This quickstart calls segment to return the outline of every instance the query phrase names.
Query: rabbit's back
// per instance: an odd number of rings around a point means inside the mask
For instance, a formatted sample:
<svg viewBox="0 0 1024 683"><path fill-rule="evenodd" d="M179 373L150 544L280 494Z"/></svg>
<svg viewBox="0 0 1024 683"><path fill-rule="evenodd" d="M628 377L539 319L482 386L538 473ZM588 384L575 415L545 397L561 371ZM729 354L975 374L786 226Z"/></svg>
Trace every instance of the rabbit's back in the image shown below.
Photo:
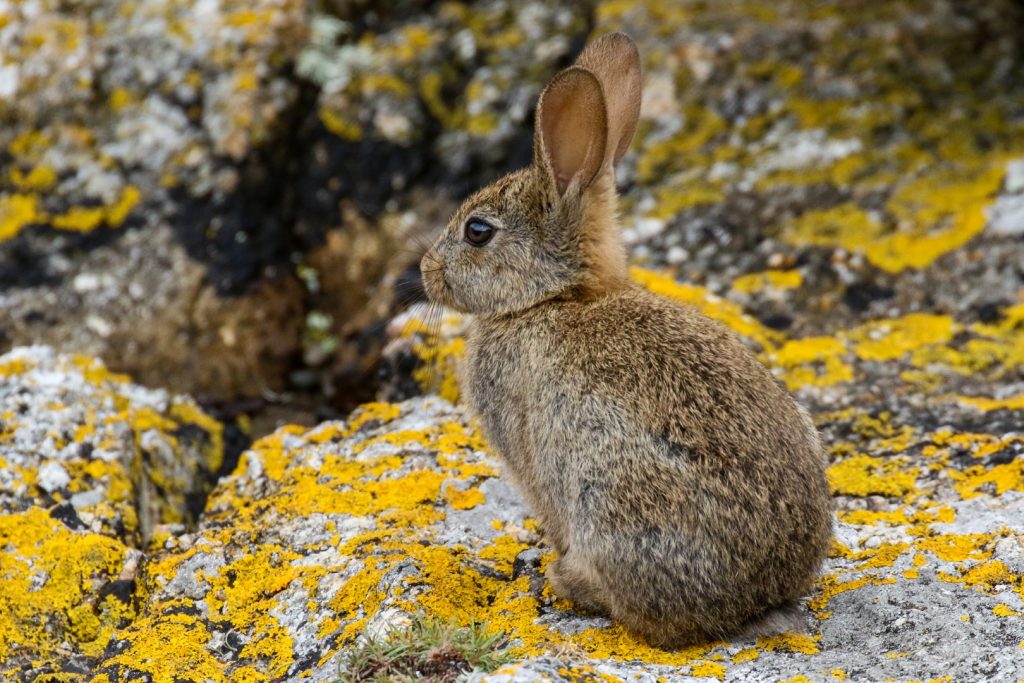
<svg viewBox="0 0 1024 683"><path fill-rule="evenodd" d="M588 568L596 582L605 584L599 603L619 619L657 641L645 624L696 637L732 631L766 608L799 597L809 589L831 537L831 506L818 437L806 414L730 329L696 312L633 286L591 302L550 302L510 317L480 318L471 334L467 364L469 402L483 419L485 433L523 489L560 554Z"/></svg>

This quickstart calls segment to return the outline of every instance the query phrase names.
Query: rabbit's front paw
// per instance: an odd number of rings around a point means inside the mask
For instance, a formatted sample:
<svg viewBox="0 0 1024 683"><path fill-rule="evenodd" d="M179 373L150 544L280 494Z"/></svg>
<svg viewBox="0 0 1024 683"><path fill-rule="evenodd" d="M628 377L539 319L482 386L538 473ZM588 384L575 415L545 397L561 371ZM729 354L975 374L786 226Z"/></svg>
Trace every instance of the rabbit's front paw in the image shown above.
<svg viewBox="0 0 1024 683"><path fill-rule="evenodd" d="M573 569L572 562L563 556L559 556L548 566L545 575L557 595L572 602L574 610L593 614L604 615L608 613L600 597L600 590L584 577L582 573Z"/></svg>

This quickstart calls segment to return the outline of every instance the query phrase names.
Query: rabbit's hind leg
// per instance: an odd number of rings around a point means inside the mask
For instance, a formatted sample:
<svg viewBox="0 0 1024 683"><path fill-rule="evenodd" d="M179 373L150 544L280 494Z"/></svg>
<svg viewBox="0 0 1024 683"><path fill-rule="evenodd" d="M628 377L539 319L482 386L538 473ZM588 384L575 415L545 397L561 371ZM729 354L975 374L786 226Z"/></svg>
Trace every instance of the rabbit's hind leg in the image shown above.
<svg viewBox="0 0 1024 683"><path fill-rule="evenodd" d="M575 610L595 614L607 614L608 610L604 605L598 585L589 577L585 567L580 566L571 553L566 555L558 557L550 563L546 571L546 577L551 584L556 594L571 601Z"/></svg>

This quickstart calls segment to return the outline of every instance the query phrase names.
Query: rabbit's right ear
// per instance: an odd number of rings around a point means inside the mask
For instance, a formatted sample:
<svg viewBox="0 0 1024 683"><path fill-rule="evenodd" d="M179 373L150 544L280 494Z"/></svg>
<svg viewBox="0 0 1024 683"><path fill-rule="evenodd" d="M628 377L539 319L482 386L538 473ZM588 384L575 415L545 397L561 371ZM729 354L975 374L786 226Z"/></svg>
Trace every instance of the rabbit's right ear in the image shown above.
<svg viewBox="0 0 1024 683"><path fill-rule="evenodd" d="M570 188L580 193L591 184L600 171L605 161L608 130L606 105L600 82L593 72L579 66L572 66L557 74L541 94L536 115L534 152L536 164L545 170L559 197L564 197Z"/></svg>
<svg viewBox="0 0 1024 683"><path fill-rule="evenodd" d="M642 75L639 51L633 40L626 33L617 32L604 35L590 43L579 57L576 64L594 73L602 85L607 107L608 135L606 161L611 166L616 165L628 149L636 130L641 104Z"/></svg>

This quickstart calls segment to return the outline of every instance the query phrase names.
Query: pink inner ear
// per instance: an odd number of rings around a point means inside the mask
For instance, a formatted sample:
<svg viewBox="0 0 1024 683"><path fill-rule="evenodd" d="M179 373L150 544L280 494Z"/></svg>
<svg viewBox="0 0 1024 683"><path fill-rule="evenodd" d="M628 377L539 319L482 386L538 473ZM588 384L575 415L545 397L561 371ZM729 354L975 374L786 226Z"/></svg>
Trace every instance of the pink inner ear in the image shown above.
<svg viewBox="0 0 1024 683"><path fill-rule="evenodd" d="M563 194L578 175L584 186L590 183L599 170L603 161L606 130L606 123L604 103L597 80L591 73L566 73L562 78L556 80L544 95L541 107L541 134L543 150L547 158L559 193Z"/></svg>
<svg viewBox="0 0 1024 683"><path fill-rule="evenodd" d="M579 106L569 99L555 114L552 129L545 137L552 142L550 149L552 166L560 191L564 191L574 177L583 171L593 157L595 143L592 130L584 121L586 114L579 110Z"/></svg>

